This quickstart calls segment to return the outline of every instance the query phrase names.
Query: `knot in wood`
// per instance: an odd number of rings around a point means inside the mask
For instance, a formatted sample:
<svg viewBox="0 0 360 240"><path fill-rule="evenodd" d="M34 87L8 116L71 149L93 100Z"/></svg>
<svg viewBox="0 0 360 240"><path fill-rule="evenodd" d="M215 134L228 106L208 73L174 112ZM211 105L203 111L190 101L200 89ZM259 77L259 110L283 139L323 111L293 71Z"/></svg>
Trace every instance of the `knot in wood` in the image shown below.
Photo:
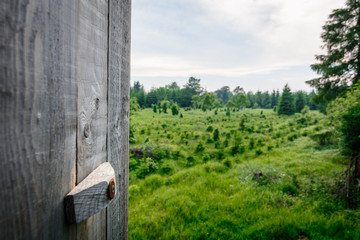
<svg viewBox="0 0 360 240"><path fill-rule="evenodd" d="M90 124L88 123L86 123L84 127L84 137L87 138L90 136Z"/></svg>

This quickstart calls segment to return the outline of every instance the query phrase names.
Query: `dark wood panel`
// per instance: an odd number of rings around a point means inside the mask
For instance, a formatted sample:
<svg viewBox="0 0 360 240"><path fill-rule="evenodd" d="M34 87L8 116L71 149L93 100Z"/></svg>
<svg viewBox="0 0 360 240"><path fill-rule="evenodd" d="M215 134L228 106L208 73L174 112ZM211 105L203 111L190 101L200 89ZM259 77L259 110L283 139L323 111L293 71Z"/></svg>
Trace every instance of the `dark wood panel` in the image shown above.
<svg viewBox="0 0 360 240"><path fill-rule="evenodd" d="M108 229L107 234L107 239L127 239L128 225L128 179L129 137L129 93L130 83L129 79L130 69L130 42L131 0L109 0L109 58L108 101L108 160L112 165L115 171L117 178L118 193L116 197L109 206L107 212L107 225Z"/></svg>

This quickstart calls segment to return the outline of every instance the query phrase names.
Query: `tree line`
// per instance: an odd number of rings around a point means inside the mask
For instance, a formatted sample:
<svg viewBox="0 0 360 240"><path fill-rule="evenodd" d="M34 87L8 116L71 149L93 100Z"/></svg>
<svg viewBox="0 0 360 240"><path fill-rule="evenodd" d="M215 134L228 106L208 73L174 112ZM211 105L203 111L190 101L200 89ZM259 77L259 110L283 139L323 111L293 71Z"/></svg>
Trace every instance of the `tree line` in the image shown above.
<svg viewBox="0 0 360 240"><path fill-rule="evenodd" d="M133 85L130 89L130 95L132 102L136 101L140 108L148 108L157 106L157 109L162 109L165 105L171 106L175 104L179 107L185 108L189 108L206 110L216 108L225 107L231 109L253 108L276 109L280 103L283 95L285 93L283 102L287 102L289 106L287 110L281 111L281 114L285 114L289 115L296 112L300 112L303 107L307 105L312 110L317 110L317 105L311 99L316 96L316 92L307 93L303 91L299 91L292 93L288 85L285 86L281 95L279 90L265 91L266 92L258 91L254 93L251 91L246 92L239 85L231 91L230 86L224 86L213 92L207 92L200 84L200 80L194 77L190 77L185 85L181 88L175 81L166 86L152 89L148 92L145 91L143 86L139 81L135 81ZM166 111L166 106L163 111Z"/></svg>

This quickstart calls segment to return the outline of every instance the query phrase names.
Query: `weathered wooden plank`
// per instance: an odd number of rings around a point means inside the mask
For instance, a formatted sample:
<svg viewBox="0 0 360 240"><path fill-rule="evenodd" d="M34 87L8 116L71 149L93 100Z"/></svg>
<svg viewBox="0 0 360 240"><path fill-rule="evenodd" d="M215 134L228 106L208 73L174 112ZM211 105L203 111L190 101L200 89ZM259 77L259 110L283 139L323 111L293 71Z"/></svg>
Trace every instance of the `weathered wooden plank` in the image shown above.
<svg viewBox="0 0 360 240"><path fill-rule="evenodd" d="M105 162L93 171L65 197L65 208L67 221L70 223L79 223L84 220L97 213L101 210L105 208L116 195L116 190L115 173L110 163Z"/></svg>
<svg viewBox="0 0 360 240"><path fill-rule="evenodd" d="M71 0L42 0L36 1L14 0L5 0L0 3L0 140L0 181L1 185L0 198L0 239L72 239L76 231L75 227L65 224L63 204L63 198L75 184L76 142L76 79L75 68L76 58L74 54L76 47L76 3Z"/></svg>
<svg viewBox="0 0 360 240"><path fill-rule="evenodd" d="M130 71L130 42L131 0L109 0L109 51L108 60L109 64L108 91L108 160L114 168L117 178L118 193L116 198L112 202L107 209L107 239L127 239L128 231L128 184L129 132L129 95L130 83L129 79Z"/></svg>
<svg viewBox="0 0 360 240"><path fill-rule="evenodd" d="M78 107L78 126L77 149L78 158L77 161L77 182L80 182L97 167L102 163L106 161L106 145L107 123L107 63L108 9L107 0L80 0L78 12L78 27L79 33L77 53Z"/></svg>
<svg viewBox="0 0 360 240"><path fill-rule="evenodd" d="M78 34L77 63L78 97L78 121L77 144L77 183L79 183L91 172L102 163L106 161L107 111L107 80L108 24L108 0L78 0ZM82 239L106 239L106 211L105 209L89 219L77 225L77 238Z"/></svg>

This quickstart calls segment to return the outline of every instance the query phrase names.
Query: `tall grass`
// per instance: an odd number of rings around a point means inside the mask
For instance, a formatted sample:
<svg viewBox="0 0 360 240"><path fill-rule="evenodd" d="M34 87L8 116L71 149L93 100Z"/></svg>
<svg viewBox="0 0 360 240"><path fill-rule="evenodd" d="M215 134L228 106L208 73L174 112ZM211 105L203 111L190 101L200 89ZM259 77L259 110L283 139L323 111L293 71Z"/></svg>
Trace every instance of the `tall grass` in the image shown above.
<svg viewBox="0 0 360 240"><path fill-rule="evenodd" d="M335 195L336 184L345 167L345 161L334 142L324 147L310 137L327 127L322 115L312 111L305 121L296 121L302 116L296 115L290 117L278 116L269 110L246 110L232 113L226 117L226 111L219 110L217 116L213 112L189 111L180 110L184 118L167 114L154 114L151 109L146 109L131 116L131 122L134 138L131 147L133 154L130 159L129 216L129 239L360 239L359 210L347 210L345 201ZM218 138L214 141L213 130L218 129ZM147 163L150 170L144 171Z"/></svg>

